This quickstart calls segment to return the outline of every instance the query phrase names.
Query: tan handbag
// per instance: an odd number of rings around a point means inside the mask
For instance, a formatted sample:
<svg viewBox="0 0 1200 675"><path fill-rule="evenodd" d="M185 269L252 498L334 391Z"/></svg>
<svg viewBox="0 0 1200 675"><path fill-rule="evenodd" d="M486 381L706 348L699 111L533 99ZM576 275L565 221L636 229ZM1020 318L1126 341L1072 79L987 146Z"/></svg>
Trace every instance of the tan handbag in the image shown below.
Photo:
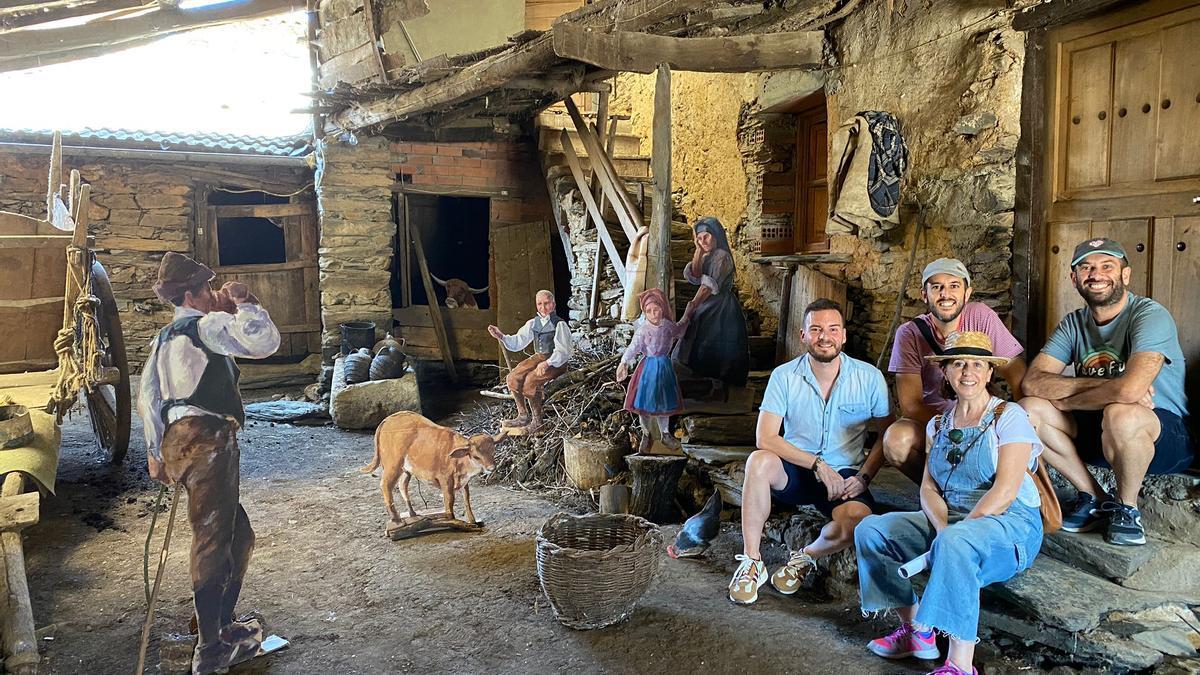
<svg viewBox="0 0 1200 675"><path fill-rule="evenodd" d="M1053 484L1046 467L1040 456L1037 461L1037 472L1027 469L1027 472L1031 477L1040 497L1041 505L1040 510L1044 534L1049 535L1062 528L1062 511Z"/></svg>

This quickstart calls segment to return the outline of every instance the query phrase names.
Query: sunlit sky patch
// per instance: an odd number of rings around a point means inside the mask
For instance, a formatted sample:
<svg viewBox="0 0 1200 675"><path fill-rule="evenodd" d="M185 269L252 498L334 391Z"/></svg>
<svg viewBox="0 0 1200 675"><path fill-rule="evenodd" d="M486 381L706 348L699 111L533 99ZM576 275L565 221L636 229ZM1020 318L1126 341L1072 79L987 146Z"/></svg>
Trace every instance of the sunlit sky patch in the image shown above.
<svg viewBox="0 0 1200 675"><path fill-rule="evenodd" d="M85 128L135 129L193 133L200 132L256 136L285 136L305 132L311 117L289 111L310 106L311 71L305 43L306 19L304 11L290 14L172 35L150 44L89 59L21 71L0 74L0 128L76 131Z"/></svg>

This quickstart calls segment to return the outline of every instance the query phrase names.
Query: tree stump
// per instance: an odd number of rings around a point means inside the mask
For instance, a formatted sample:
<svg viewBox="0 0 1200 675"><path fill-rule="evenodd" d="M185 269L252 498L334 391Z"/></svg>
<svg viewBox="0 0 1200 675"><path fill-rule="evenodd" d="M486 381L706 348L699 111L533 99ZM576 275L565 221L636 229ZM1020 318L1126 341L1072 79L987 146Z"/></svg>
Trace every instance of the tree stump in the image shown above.
<svg viewBox="0 0 1200 675"><path fill-rule="evenodd" d="M607 438L564 438L563 443L563 453L564 465L567 476L576 487L585 490L604 485L615 475L623 470L623 452Z"/></svg>
<svg viewBox="0 0 1200 675"><path fill-rule="evenodd" d="M600 504L599 509L600 513L622 514L629 513L630 497L630 487L620 484L614 484L612 485L605 485L600 487Z"/></svg>
<svg viewBox="0 0 1200 675"><path fill-rule="evenodd" d="M630 503L630 513L645 518L655 523L665 523L677 520L678 512L675 504L677 485L687 461L687 457L663 456L631 455L625 458L632 471L633 476L632 497Z"/></svg>

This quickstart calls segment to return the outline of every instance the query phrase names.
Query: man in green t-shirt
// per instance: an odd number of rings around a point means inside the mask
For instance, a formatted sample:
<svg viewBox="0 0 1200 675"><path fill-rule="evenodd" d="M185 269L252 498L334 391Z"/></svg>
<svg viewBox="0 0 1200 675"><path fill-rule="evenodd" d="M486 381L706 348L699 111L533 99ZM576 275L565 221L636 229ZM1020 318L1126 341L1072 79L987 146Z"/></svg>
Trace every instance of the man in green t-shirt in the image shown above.
<svg viewBox="0 0 1200 675"><path fill-rule="evenodd" d="M1108 519L1106 542L1122 545L1140 545L1146 542L1137 501L1144 475L1180 472L1192 463L1194 450L1186 422L1185 365L1174 319L1161 304L1126 290L1132 274L1123 246L1109 238L1096 238L1078 244L1072 257L1070 277L1087 306L1064 317L1032 363L1021 387L1028 398L1020 400L1044 443L1046 460L1079 490L1074 506L1064 509L1063 530L1080 533L1097 528ZM1084 463L1113 468L1118 494L1110 496L1085 467ZM1074 378L1062 375L1067 364L1074 363Z"/></svg>

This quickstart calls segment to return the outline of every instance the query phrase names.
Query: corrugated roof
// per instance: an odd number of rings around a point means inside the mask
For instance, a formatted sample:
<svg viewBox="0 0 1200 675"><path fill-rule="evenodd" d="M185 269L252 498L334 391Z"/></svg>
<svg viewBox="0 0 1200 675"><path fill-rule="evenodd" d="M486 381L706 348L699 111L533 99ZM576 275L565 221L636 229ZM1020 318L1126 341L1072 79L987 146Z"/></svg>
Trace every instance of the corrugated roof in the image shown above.
<svg viewBox="0 0 1200 675"><path fill-rule="evenodd" d="M131 148L170 151L214 152L277 156L304 156L312 150L311 135L305 134L283 137L244 136L210 133L191 133L114 129L85 129L61 132L65 144L98 147ZM53 130L0 128L0 141L48 143L53 135Z"/></svg>

